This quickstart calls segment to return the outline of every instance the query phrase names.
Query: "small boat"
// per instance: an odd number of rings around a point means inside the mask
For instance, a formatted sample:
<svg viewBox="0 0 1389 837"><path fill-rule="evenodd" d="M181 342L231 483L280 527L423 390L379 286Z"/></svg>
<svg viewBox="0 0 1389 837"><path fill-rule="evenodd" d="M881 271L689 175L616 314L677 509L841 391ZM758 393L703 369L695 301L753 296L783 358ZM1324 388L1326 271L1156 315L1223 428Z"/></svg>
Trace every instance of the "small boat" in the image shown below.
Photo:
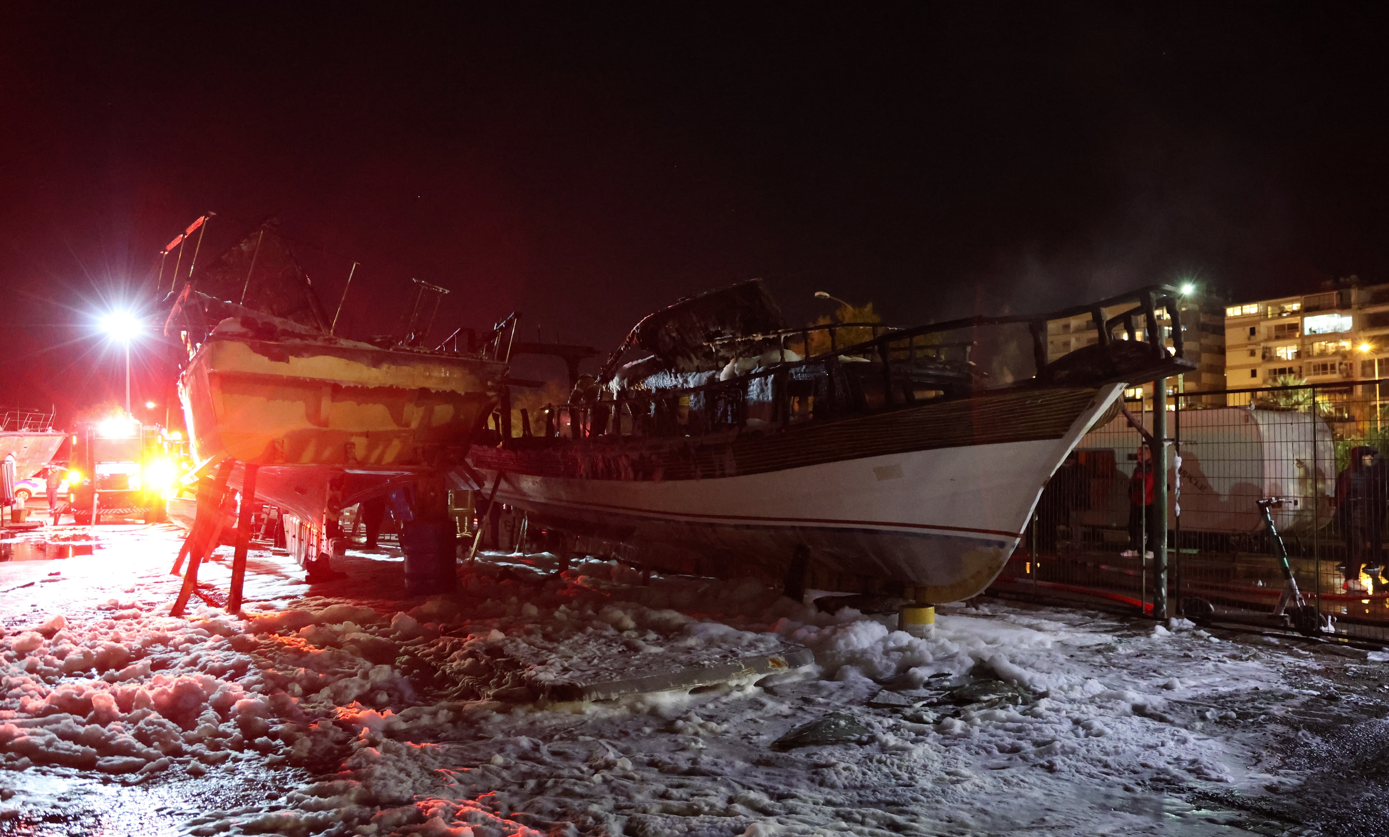
<svg viewBox="0 0 1389 837"><path fill-rule="evenodd" d="M640 321L591 385L545 415L544 426L469 452L468 463L498 501L526 511L531 528L611 541L628 561L673 571L720 575L762 574L796 587L808 564L841 590L913 589L917 601L946 602L969 598L987 587L1013 551L1049 477L1086 432L1117 414L1124 387L1195 368L1183 355L1176 290L1157 286L1075 309L1036 316L980 317L906 329L861 322L788 329L760 280L681 301ZM1092 314L1094 342L1049 363L1045 340L1047 320Z"/></svg>
<svg viewBox="0 0 1389 837"><path fill-rule="evenodd" d="M14 465L13 479L26 479L37 473L52 460L66 436L65 432L53 429L54 414L24 411L8 411L0 415L0 464L13 459Z"/></svg>
<svg viewBox="0 0 1389 837"><path fill-rule="evenodd" d="M194 275L175 297L165 331L179 336L188 353L178 387L198 474L225 460L256 466L255 497L296 517L306 530L291 535L299 558L307 565L330 553L323 540L345 507L431 475L445 475L461 461L470 441L494 410L506 364L496 357L497 339L470 353L421 348L417 337L377 345L335 337L310 282L273 222L266 223ZM245 468L236 468L229 479L239 488Z"/></svg>

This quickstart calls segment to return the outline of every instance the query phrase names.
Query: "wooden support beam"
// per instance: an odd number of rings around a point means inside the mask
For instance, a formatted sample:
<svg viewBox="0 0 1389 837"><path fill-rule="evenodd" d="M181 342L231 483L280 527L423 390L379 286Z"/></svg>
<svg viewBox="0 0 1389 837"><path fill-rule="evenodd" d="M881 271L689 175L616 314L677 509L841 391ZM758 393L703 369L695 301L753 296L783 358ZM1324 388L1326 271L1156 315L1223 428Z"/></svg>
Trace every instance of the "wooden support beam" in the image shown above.
<svg viewBox="0 0 1389 837"><path fill-rule="evenodd" d="M195 533L199 528L199 522L205 520L211 526L205 526L204 531L210 530L211 536L205 539L192 542L188 554L189 561L181 589L171 610L171 616L182 616L189 600L197 588L197 569L203 557L215 549L223 526L224 513L222 508L228 481L235 463L229 459L219 465L214 484L206 495L200 493L194 528Z"/></svg>
<svg viewBox="0 0 1389 837"><path fill-rule="evenodd" d="M258 465L247 462L244 466L237 540L235 549L227 610L232 613L237 613L241 610L243 588L247 561L247 553L251 534Z"/></svg>
<svg viewBox="0 0 1389 837"><path fill-rule="evenodd" d="M210 503L214 508L220 501L220 497L213 501L213 494L217 484L215 479L202 479L198 484L195 495L195 519L182 545L171 571L172 575L182 575L184 562L193 547L206 538L215 522L215 516L204 512Z"/></svg>
<svg viewBox="0 0 1389 837"><path fill-rule="evenodd" d="M176 576L182 574L183 562L189 553L191 544L198 533L198 524L196 516L195 523L191 528L182 545L175 562L171 570L171 574Z"/></svg>

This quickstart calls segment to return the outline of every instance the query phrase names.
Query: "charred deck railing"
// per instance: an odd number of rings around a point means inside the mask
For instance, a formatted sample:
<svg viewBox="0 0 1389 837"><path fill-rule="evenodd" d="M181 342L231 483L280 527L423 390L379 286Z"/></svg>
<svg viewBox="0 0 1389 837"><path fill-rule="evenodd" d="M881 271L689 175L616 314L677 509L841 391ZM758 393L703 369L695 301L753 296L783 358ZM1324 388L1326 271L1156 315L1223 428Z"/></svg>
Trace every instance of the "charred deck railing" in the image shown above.
<svg viewBox="0 0 1389 837"><path fill-rule="evenodd" d="M745 429L771 429L805 421L904 407L942 398L964 396L988 387L988 376L970 359L977 340L944 340L948 333L1011 325L1026 325L1031 336L1036 375L1021 385L1047 383L1051 367L1046 348L1047 322L1088 314L1103 348L1120 339L1146 343L1155 357L1182 357L1184 351L1175 289L1155 286L1088 305L1042 315L968 318L912 328L897 328L877 323L829 324L717 339L708 343L720 360L770 363L732 378L689 387L654 390L625 389L614 395L545 408L543 432L535 433L528 411L521 411L521 437L691 436ZM1106 316L1105 308L1132 305L1117 315ZM498 423L510 438L509 420ZM1143 321L1142 341L1135 320ZM505 323L492 333L498 338ZM1172 354L1165 347L1170 336Z"/></svg>
<svg viewBox="0 0 1389 837"><path fill-rule="evenodd" d="M512 312L495 325L488 333L479 338L473 329L459 326L436 347L436 351L444 352L476 354L490 360L508 362L515 339L520 313Z"/></svg>

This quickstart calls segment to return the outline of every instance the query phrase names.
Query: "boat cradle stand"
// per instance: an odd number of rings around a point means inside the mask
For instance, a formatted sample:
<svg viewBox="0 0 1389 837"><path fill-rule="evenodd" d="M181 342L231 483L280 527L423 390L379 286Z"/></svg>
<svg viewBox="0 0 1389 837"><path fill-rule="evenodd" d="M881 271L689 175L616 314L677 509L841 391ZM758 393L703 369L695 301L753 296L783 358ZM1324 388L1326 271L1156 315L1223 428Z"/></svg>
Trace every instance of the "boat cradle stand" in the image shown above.
<svg viewBox="0 0 1389 837"><path fill-rule="evenodd" d="M899 617L898 621L899 629L917 638L925 638L930 636L934 633L935 623L935 606L920 599L925 588L907 588L906 593L912 601L901 606L899 610Z"/></svg>

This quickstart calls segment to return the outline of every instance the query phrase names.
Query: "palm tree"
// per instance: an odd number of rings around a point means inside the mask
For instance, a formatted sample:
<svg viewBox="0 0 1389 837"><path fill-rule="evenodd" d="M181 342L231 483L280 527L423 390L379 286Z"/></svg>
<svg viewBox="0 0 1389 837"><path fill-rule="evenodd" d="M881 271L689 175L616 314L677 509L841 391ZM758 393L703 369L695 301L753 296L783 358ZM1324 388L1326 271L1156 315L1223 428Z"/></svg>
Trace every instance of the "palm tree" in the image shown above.
<svg viewBox="0 0 1389 837"><path fill-rule="evenodd" d="M1271 383L1275 389L1257 394L1253 400L1256 405L1268 409L1272 409L1305 412L1310 412L1314 400L1312 388L1308 387L1306 380L1292 375L1281 375Z"/></svg>

